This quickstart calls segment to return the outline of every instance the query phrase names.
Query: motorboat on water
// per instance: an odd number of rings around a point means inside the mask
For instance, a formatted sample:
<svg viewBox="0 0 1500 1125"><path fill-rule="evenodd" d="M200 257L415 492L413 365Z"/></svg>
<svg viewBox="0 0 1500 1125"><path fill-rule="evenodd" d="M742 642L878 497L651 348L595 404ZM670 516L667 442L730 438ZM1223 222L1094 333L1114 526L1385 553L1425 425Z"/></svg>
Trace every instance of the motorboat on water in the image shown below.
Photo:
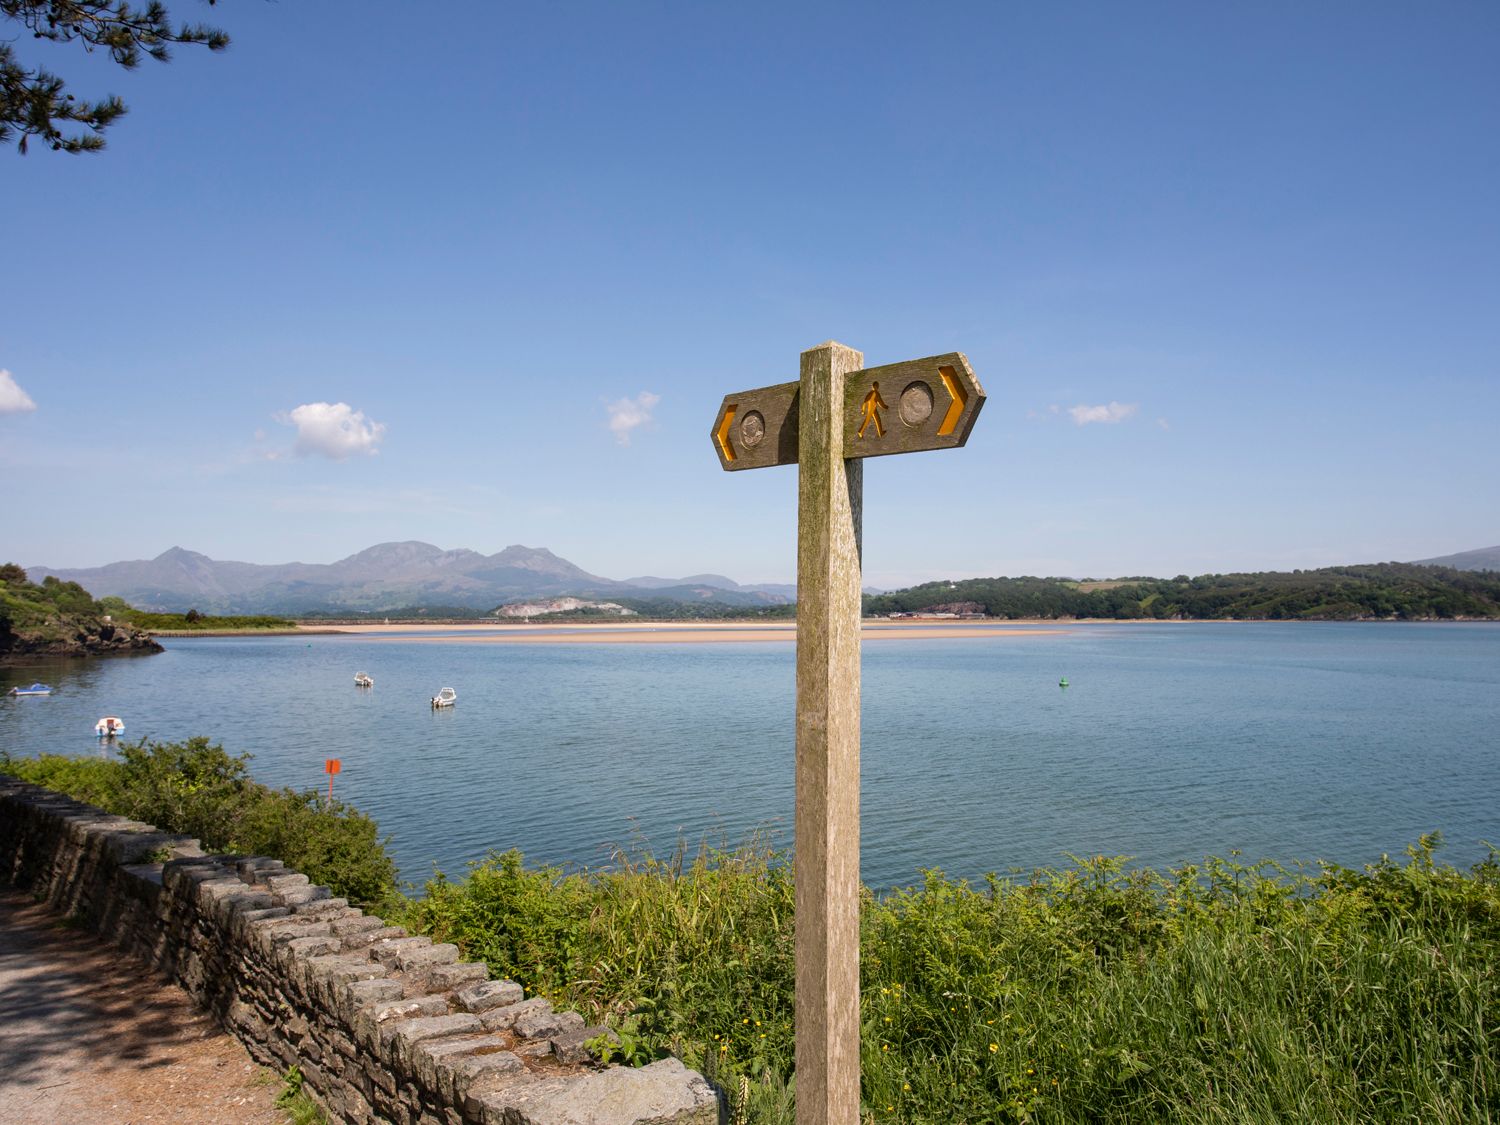
<svg viewBox="0 0 1500 1125"><path fill-rule="evenodd" d="M100 719L95 726L96 736L100 738L112 738L123 732L124 728L123 720L115 716L107 716Z"/></svg>
<svg viewBox="0 0 1500 1125"><path fill-rule="evenodd" d="M431 705L434 709L438 709L452 707L456 701L456 691L451 687L443 687L436 696L432 697L431 701Z"/></svg>
<svg viewBox="0 0 1500 1125"><path fill-rule="evenodd" d="M372 687L374 683L373 678L363 671L355 673L354 682L357 687Z"/></svg>
<svg viewBox="0 0 1500 1125"><path fill-rule="evenodd" d="M50 695L52 690L50 686L40 683L34 683L28 687L16 686L11 688L7 694L13 696L43 696Z"/></svg>

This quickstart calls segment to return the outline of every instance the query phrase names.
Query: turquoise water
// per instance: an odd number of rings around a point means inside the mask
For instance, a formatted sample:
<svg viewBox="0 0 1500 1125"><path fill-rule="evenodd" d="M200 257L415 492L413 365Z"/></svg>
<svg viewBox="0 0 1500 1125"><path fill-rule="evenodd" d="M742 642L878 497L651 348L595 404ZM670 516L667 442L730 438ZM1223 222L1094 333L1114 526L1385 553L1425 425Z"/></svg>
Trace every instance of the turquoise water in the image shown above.
<svg viewBox="0 0 1500 1125"><path fill-rule="evenodd" d="M1126 855L1160 868L1238 849L1247 857L1365 863L1441 829L1451 863L1471 864L1500 834L1500 626L1452 624L1243 624L1072 626L1062 635L866 642L863 669L863 878L877 888L914 881L925 866L964 876L1066 862L1067 855ZM253 758L255 777L270 784L324 788L324 758L343 760L335 792L371 813L390 836L405 879L421 880L436 865L455 873L490 849L521 848L530 860L597 864L634 839L668 850L678 838L735 842L761 827L792 843L794 655L791 644L533 645L467 644L329 637L171 639L160 656L0 667L0 691L41 678L57 688L52 697L0 701L0 747L13 753L101 754L92 726L105 713L124 717L129 738L181 739L201 733ZM434 713L427 701L444 684L457 688L457 707ZM375 676L373 690L352 686L358 669Z"/></svg>

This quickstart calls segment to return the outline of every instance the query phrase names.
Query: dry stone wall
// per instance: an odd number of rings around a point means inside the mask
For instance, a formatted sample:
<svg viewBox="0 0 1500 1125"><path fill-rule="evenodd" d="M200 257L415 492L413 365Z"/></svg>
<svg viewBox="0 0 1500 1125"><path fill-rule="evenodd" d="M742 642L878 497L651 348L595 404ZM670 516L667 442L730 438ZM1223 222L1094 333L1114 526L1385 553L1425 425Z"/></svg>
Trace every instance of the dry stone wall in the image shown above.
<svg viewBox="0 0 1500 1125"><path fill-rule="evenodd" d="M107 937L178 983L243 1043L258 1062L282 1072L298 1067L306 1089L333 1119L356 1124L418 1125L718 1125L718 1098L702 1077L671 1058L640 1069L599 1066L587 1044L611 1033L538 997L526 998L516 982L490 979L485 964L459 961L457 947L410 935L358 910L274 859L205 855L198 842L102 811L0 774L0 883L24 887L76 922Z"/></svg>

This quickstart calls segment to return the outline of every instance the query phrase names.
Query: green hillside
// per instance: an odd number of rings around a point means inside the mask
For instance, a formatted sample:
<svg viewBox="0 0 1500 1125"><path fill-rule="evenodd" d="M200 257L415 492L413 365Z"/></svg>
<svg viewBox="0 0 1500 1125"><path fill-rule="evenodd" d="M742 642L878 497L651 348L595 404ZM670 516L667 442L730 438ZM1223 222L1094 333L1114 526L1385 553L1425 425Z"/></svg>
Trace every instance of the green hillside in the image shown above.
<svg viewBox="0 0 1500 1125"><path fill-rule="evenodd" d="M1500 574L1392 562L1301 571L1122 579L1100 582L1053 578L990 578L934 583L864 598L865 614L880 615L903 612L970 611L1000 618L1061 618L1255 620L1409 620L1500 619Z"/></svg>
<svg viewBox="0 0 1500 1125"><path fill-rule="evenodd" d="M55 655L76 656L112 653L161 651L161 646L127 621L117 620L80 585L48 576L41 584L30 583L23 568L13 563L0 565L0 660L30 655Z"/></svg>

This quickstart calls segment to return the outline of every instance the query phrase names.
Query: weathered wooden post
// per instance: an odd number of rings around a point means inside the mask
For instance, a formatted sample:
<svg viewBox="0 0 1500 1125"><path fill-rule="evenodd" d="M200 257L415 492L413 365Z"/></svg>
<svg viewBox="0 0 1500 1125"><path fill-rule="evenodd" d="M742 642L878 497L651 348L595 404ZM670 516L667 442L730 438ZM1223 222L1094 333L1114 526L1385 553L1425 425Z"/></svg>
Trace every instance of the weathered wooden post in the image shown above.
<svg viewBox="0 0 1500 1125"><path fill-rule="evenodd" d="M859 806L862 457L964 445L985 395L960 352L862 371L862 353L831 341L802 353L800 381L725 396L711 434L724 470L799 463L795 862L795 1016L798 1125L857 1125L859 1114Z"/></svg>

